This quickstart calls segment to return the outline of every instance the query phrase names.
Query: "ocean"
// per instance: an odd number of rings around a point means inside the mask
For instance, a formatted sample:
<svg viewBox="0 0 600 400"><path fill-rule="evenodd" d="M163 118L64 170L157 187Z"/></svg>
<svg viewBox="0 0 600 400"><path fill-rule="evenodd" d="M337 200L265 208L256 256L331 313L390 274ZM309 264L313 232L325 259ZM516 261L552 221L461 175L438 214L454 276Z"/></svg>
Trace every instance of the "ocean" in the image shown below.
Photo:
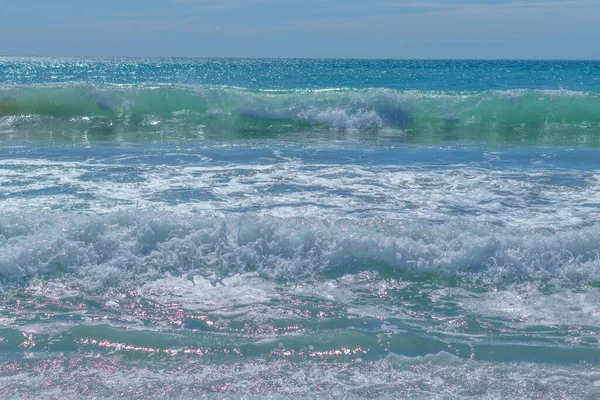
<svg viewBox="0 0 600 400"><path fill-rule="evenodd" d="M119 58L0 58L0 399L145 399L244 398L577 399L600 399L600 61L527 61Z"/></svg>

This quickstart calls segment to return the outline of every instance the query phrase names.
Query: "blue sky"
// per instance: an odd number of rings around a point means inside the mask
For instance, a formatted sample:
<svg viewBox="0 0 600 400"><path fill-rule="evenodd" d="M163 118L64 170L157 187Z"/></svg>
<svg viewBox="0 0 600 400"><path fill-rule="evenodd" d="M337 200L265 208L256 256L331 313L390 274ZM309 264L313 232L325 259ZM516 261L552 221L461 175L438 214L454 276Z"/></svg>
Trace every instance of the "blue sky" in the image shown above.
<svg viewBox="0 0 600 400"><path fill-rule="evenodd" d="M401 58L507 58L600 59L600 0L538 0L528 1L486 0L427 0L421 1L363 0L55 0L0 0L0 55L164 56L315 57Z"/></svg>

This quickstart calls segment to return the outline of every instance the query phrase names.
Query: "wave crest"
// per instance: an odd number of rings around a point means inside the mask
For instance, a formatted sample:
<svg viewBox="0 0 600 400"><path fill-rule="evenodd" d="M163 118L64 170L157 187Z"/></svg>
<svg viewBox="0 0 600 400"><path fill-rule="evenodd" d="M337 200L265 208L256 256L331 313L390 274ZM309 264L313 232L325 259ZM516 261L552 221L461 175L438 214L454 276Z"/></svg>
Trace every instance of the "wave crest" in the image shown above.
<svg viewBox="0 0 600 400"><path fill-rule="evenodd" d="M524 90L473 92L429 92L399 91L388 89L276 90L263 91L229 87L154 85L109 86L73 84L60 86L40 86L4 87L0 92L0 130L18 137L34 133L40 137L61 134L74 138L88 134L87 140L103 139L112 134L122 134L125 141L134 140L153 140L164 138L175 140L201 136L216 139L229 139L324 132L330 129L375 132L383 130L400 140L415 142L435 142L451 140L464 140L484 142L561 144L568 145L600 145L600 95L593 93L558 91Z"/></svg>

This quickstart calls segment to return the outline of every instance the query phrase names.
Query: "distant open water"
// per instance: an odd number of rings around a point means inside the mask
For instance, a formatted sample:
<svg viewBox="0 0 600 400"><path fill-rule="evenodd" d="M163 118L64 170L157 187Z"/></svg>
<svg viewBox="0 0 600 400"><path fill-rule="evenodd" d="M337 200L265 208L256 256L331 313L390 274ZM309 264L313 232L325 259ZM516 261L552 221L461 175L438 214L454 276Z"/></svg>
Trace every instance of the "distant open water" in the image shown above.
<svg viewBox="0 0 600 400"><path fill-rule="evenodd" d="M74 59L0 58L0 399L155 398L189 399L201 396L275 398L505 398L596 399L600 397L600 62L178 59Z"/></svg>

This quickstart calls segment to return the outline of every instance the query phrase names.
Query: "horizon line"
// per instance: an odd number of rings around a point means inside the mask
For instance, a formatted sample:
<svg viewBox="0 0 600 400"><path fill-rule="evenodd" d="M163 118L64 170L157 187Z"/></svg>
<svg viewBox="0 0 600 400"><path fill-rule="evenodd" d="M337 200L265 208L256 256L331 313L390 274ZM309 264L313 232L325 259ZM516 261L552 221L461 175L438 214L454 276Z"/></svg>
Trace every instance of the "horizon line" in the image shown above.
<svg viewBox="0 0 600 400"><path fill-rule="evenodd" d="M238 59L261 60L343 60L382 61L573 61L600 62L600 58L498 58L480 58L476 57L454 58L406 57L408 58L394 57L310 57L306 56L290 57L268 56L200 56L162 55L0 55L0 59L3 58L98 58L115 59L119 58L140 59L202 59L206 60L213 59Z"/></svg>

